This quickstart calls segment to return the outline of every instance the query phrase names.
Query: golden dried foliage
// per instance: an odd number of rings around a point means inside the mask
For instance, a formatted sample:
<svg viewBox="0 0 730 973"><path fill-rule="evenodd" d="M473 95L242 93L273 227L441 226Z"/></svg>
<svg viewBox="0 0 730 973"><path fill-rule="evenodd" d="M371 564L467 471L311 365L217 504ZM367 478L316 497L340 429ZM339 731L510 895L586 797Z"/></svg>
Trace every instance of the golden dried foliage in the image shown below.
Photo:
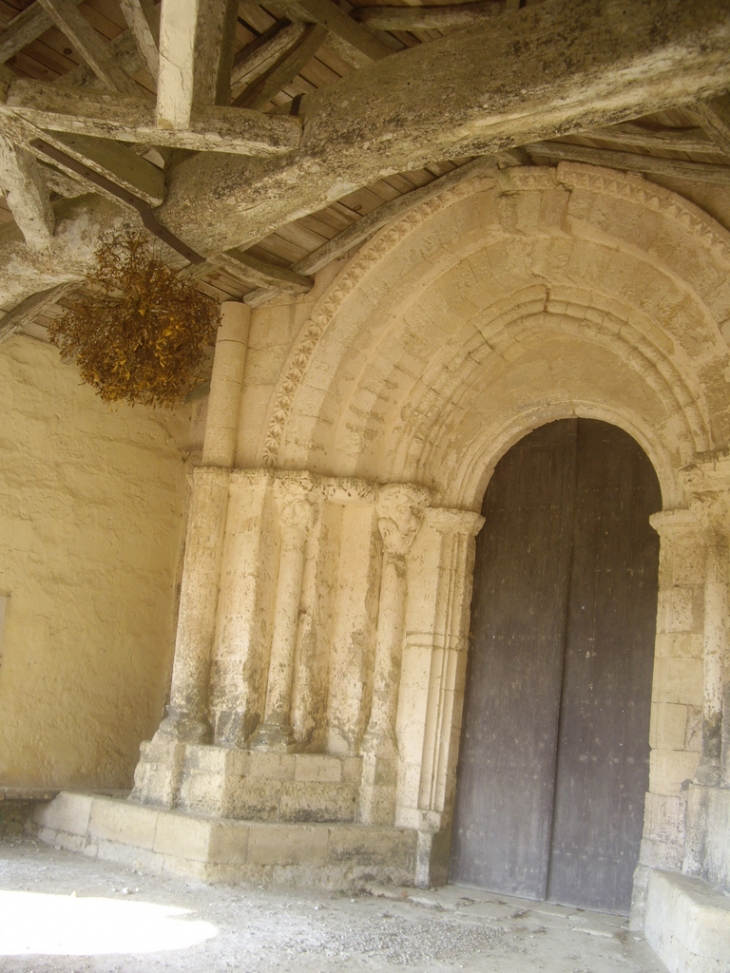
<svg viewBox="0 0 730 973"><path fill-rule="evenodd" d="M75 359L84 381L93 387L105 402L119 401L171 407L200 381L207 346L213 343L220 320L219 304L196 289L194 281L178 278L175 271L159 261L142 234L130 233L113 237L98 247L96 268L87 276L85 292L49 328L49 335L65 359Z"/></svg>

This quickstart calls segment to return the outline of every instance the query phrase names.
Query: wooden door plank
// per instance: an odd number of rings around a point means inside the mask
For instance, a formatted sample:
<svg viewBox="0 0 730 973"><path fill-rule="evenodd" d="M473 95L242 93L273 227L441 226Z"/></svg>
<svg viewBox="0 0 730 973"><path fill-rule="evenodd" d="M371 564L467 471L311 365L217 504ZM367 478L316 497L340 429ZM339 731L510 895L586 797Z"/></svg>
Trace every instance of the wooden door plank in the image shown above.
<svg viewBox="0 0 730 973"><path fill-rule="evenodd" d="M451 880L457 883L538 899L544 897L547 874L560 691L570 563L575 452L575 419L546 425L524 438L500 461L488 488L483 508L486 523L478 538L471 626L471 641L452 844Z"/></svg>
<svg viewBox="0 0 730 973"><path fill-rule="evenodd" d="M561 714L548 897L553 901L604 911L628 913L643 824L645 794L649 777L649 724L657 597L658 537L649 524L649 515L662 507L656 472L638 444L622 430L602 422L580 419L578 426L575 526Z"/></svg>

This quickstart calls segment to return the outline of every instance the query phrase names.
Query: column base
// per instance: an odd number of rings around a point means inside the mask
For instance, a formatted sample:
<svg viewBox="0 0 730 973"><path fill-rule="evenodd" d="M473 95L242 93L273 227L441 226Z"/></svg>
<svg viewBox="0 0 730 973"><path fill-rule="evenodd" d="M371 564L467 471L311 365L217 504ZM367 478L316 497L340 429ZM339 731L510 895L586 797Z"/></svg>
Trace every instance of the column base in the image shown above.
<svg viewBox="0 0 730 973"><path fill-rule="evenodd" d="M187 744L173 736L158 731L152 741L142 743L140 749L140 759L135 770L132 798L140 803L172 808L177 801L181 784Z"/></svg>
<svg viewBox="0 0 730 973"><path fill-rule="evenodd" d="M278 753L292 753L298 749L298 745L293 736L292 730L290 726L274 720L268 720L261 724L251 740L249 747L251 751Z"/></svg>

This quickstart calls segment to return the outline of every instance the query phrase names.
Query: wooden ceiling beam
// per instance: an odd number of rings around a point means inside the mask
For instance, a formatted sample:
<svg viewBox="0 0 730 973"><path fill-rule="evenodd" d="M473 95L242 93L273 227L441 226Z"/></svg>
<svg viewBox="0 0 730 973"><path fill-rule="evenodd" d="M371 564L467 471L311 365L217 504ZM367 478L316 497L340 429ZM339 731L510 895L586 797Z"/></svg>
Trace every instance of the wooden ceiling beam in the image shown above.
<svg viewBox="0 0 730 973"><path fill-rule="evenodd" d="M325 28L331 35L329 45L337 53L354 66L361 67L370 62L379 60L392 53L392 49L366 27L358 23L345 13L329 0L276 0L275 7L293 21L314 22Z"/></svg>
<svg viewBox="0 0 730 973"><path fill-rule="evenodd" d="M53 234L55 222L48 191L37 161L33 155L25 149L18 146L4 136L0 136L0 184L5 191L7 202L17 225L30 247L39 248L47 246Z"/></svg>
<svg viewBox="0 0 730 973"><path fill-rule="evenodd" d="M139 99L113 93L51 85L41 82L18 80L11 85L5 107L0 106L0 122L5 114L26 120L41 129L137 143L195 150L267 156L289 153L298 145L301 133L300 119L284 116L270 116L251 110L218 106L213 106L194 112L185 130L158 129L154 106Z"/></svg>
<svg viewBox="0 0 730 973"><path fill-rule="evenodd" d="M152 0L120 0L121 9L131 33L135 40L139 52L153 80L157 82L159 65L159 8L154 6Z"/></svg>
<svg viewBox="0 0 730 973"><path fill-rule="evenodd" d="M541 143L527 144L523 147L533 158L581 162L620 170L639 172L644 174L680 178L726 186L730 185L730 165L725 165L685 161L597 148L592 148L556 141L547 141Z"/></svg>
<svg viewBox="0 0 730 973"><path fill-rule="evenodd" d="M77 9L74 0L37 0L57 27L62 31L72 45L101 81L113 90L132 95L139 95L140 89L115 58L108 45Z"/></svg>
<svg viewBox="0 0 730 973"><path fill-rule="evenodd" d="M257 38L235 56L231 77L232 96L235 100L245 88L271 69L302 37L306 30L306 24L293 24L285 20L283 26L279 23L275 24L263 35Z"/></svg>
<svg viewBox="0 0 730 973"><path fill-rule="evenodd" d="M505 8L504 0L473 0L473 2L460 3L448 6L424 6L420 7L402 6L393 7L387 6L359 7L353 8L352 15L358 22L375 29L404 31L457 29L470 27L488 18L501 14Z"/></svg>
<svg viewBox="0 0 730 973"><path fill-rule="evenodd" d="M290 269L281 267L262 261L243 251L232 249L213 258L210 262L246 286L255 287L274 287L279 291L294 295L306 293L313 287L314 282L312 278Z"/></svg>
<svg viewBox="0 0 730 973"><path fill-rule="evenodd" d="M691 108L699 118L703 127L711 140L715 143L723 154L730 156L730 95L726 94L706 101L695 103Z"/></svg>
<svg viewBox="0 0 730 973"><path fill-rule="evenodd" d="M580 136L603 141L607 141L624 146L633 146L651 151L656 150L692 153L711 153L717 150L715 145L702 128L694 128L681 130L673 129L649 129L633 122L597 130L588 130L580 132Z"/></svg>
<svg viewBox="0 0 730 973"><path fill-rule="evenodd" d="M220 104L230 104L230 80L233 57L233 34L237 9L235 0L163 0L161 8L159 49L160 53L157 100L157 128L183 131L189 128L196 107Z"/></svg>
<svg viewBox="0 0 730 973"><path fill-rule="evenodd" d="M10 311L0 318L0 344L16 333L20 331L48 306L56 302L69 287L69 283L64 283L39 292L26 299Z"/></svg>
<svg viewBox="0 0 730 973"><path fill-rule="evenodd" d="M0 63L4 63L37 38L53 25L53 21L42 5L37 1L32 3L10 21L0 37ZM82 0L73 0L75 4L79 4Z"/></svg>
<svg viewBox="0 0 730 973"><path fill-rule="evenodd" d="M295 78L317 52L328 36L326 29L316 24L308 24L296 42L256 81L242 92L235 100L235 105L239 107L260 110L269 102L272 97Z"/></svg>

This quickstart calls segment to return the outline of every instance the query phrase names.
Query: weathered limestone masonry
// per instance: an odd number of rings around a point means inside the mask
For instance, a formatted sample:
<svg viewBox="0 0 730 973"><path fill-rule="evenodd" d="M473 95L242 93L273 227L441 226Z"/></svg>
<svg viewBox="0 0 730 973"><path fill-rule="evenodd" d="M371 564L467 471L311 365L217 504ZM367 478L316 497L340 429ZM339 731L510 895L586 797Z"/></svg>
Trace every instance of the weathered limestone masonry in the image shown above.
<svg viewBox="0 0 730 973"><path fill-rule="evenodd" d="M721 973L730 951L730 715L727 632L730 526L730 234L686 198L639 177L565 162L556 169L487 170L423 203L378 233L341 266L322 271L312 292L292 303L248 309L228 305L216 355L203 465L196 470L169 713L141 756L131 802L111 802L64 795L39 816L44 836L88 851L200 876L346 884L364 876L428 884L446 881L466 669L474 545L482 499L495 463L527 431L554 420L576 415L615 423L635 438L655 465L665 508L652 519L661 539L660 586L644 840L636 876L633 915L671 970Z"/></svg>

